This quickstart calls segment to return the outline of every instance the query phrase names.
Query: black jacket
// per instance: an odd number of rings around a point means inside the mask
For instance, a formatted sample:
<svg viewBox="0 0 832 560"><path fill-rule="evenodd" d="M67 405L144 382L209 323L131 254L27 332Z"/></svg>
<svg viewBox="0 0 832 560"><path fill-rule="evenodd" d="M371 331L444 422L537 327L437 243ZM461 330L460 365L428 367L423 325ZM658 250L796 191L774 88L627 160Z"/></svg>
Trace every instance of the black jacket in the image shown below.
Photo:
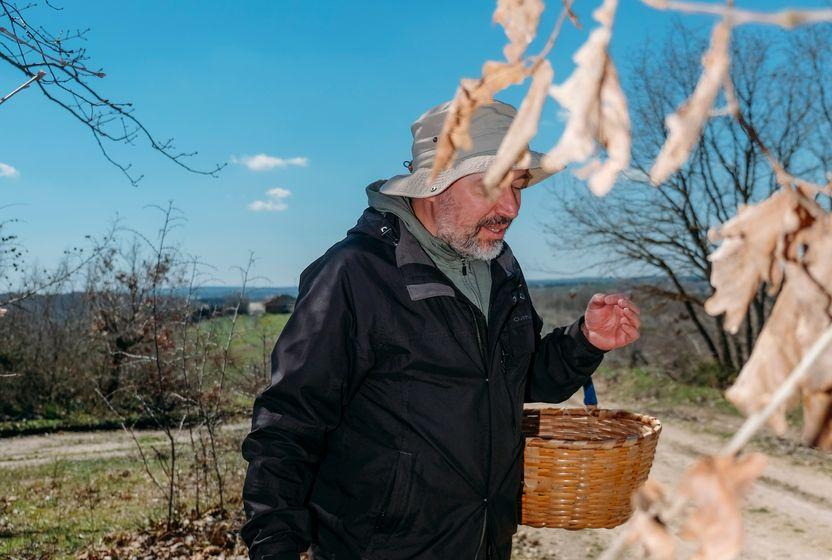
<svg viewBox="0 0 832 560"><path fill-rule="evenodd" d="M603 354L584 338L577 322L540 338L542 322L532 306L521 271L508 246L491 264L493 279L489 321L435 266L413 236L393 216L368 208L354 229L303 272L296 307L272 351L272 384L255 400L251 432L243 442L243 454L249 465L243 491L247 520L241 532L254 560L295 560L311 543L314 559L508 559L518 521L516 505L521 488L523 437L519 427L524 401L562 402L580 388L599 364Z"/></svg>

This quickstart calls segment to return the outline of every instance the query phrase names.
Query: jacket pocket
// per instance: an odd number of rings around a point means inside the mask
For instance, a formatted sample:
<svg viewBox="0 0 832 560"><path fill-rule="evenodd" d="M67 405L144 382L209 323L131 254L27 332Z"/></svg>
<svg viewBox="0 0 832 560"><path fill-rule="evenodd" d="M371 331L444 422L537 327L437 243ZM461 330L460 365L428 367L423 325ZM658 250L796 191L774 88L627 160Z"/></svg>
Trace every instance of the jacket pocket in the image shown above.
<svg viewBox="0 0 832 560"><path fill-rule="evenodd" d="M389 484L385 499L376 521L373 535L368 544L365 553L369 555L374 549L399 530L406 526L405 522L413 513L409 506L412 486L414 456L411 452L398 451L392 478Z"/></svg>
<svg viewBox="0 0 832 560"><path fill-rule="evenodd" d="M511 424L512 430L516 430L517 424L517 414L514 395L510 387L509 376L511 355L501 346L500 350L501 354L500 362L502 369L502 375L504 384L510 405L511 413Z"/></svg>

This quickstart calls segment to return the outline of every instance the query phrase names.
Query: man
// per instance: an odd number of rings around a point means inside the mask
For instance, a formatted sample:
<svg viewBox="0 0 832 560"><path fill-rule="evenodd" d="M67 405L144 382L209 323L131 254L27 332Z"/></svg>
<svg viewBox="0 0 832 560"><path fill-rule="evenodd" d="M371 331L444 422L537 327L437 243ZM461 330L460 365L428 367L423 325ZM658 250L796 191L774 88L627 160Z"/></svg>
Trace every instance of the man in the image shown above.
<svg viewBox="0 0 832 560"><path fill-rule="evenodd" d="M248 521L241 531L254 560L295 560L309 547L313 559L508 559L517 522L517 502L521 487L523 437L519 428L524 401L562 402L586 382L606 352L638 338L638 310L623 296L597 294L590 302L584 317L541 338L542 322L532 306L520 267L503 241L506 230L518 214L522 189L545 178L536 153L528 169L514 169L512 183L494 202L485 197L481 180L514 116L515 108L497 101L478 110L471 121L472 150L458 154L455 164L431 183L428 178L448 103L428 111L413 125L412 172L367 186L370 206L346 236L303 272L295 309L272 353L272 384L255 401L252 431L243 444L243 456L250 462L243 492Z"/></svg>

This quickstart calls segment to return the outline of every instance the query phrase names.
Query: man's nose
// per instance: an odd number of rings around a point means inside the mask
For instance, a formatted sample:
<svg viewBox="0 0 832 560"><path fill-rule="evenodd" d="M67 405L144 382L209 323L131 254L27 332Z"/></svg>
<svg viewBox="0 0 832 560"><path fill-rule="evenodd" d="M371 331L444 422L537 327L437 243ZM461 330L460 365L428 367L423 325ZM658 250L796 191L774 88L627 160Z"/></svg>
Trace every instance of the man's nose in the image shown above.
<svg viewBox="0 0 832 560"><path fill-rule="evenodd" d="M513 219L518 215L520 206L520 191L511 187L503 189L498 199L495 210L504 216Z"/></svg>

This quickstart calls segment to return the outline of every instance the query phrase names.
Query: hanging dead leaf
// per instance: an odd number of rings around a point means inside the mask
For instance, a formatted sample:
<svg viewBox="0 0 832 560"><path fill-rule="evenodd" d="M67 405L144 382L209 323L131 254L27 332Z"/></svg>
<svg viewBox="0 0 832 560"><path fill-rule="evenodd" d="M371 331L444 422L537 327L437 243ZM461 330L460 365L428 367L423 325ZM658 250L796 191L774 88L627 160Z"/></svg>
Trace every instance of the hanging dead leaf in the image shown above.
<svg viewBox="0 0 832 560"><path fill-rule="evenodd" d="M782 278L782 253L785 236L795 233L806 219L807 211L804 207L806 199L790 189L781 189L760 204L740 206L736 215L711 234L712 240L723 239L722 245L708 257L713 264L710 281L715 290L713 295L705 303L705 311L714 316L725 313L725 330L736 334L761 281L769 282L772 293L779 289Z"/></svg>
<svg viewBox="0 0 832 560"><path fill-rule="evenodd" d="M630 124L625 95L621 89L616 70L608 54L608 49L617 0L606 0L592 15L601 25L592 32L573 58L577 68L564 83L550 88L550 94L569 114L564 131L556 145L547 153L542 162L545 169L551 171L559 170L569 163L590 160L578 173L579 177L588 179L590 188L599 196L606 194L612 186L618 174L630 165ZM607 159L603 162L593 157L597 151L597 145L607 149Z"/></svg>
<svg viewBox="0 0 832 560"><path fill-rule="evenodd" d="M710 115L711 109L727 75L730 62L729 52L731 29L729 22L723 21L714 27L709 48L702 58L703 72L691 96L672 114L667 116L665 121L668 135L650 171L650 178L655 185L659 185L674 173L687 161L689 154L699 139L703 127Z"/></svg>
<svg viewBox="0 0 832 560"><path fill-rule="evenodd" d="M504 54L508 62L518 62L536 34L540 16L545 8L542 0L498 0L496 9L493 15L493 21L502 25L510 42L504 48Z"/></svg>
<svg viewBox="0 0 832 560"><path fill-rule="evenodd" d="M633 514L628 544L640 543L648 557L657 560L672 560L676 555L676 540L665 525L657 517L638 510Z"/></svg>
<svg viewBox="0 0 832 560"><path fill-rule="evenodd" d="M726 393L726 397L747 415L764 408L775 392L821 334L832 322L832 244L832 221L827 214L797 233L789 245L784 266L785 277L782 289L751 355L734 384ZM801 385L804 405L803 441L808 444L832 449L832 352L829 348L812 366L807 377ZM777 434L783 434L787 427L785 413L797 400L793 399L768 420Z"/></svg>
<svg viewBox="0 0 832 560"><path fill-rule="evenodd" d="M478 106L492 102L495 94L510 85L521 83L526 78L526 71L521 63L506 63L489 61L484 64L481 79L463 79L458 88L438 139L434 163L429 181L435 180L436 176L450 166L458 149L466 150L471 148L471 139L469 133L470 120Z"/></svg>
<svg viewBox="0 0 832 560"><path fill-rule="evenodd" d="M678 487L678 493L694 505L694 511L683 528L682 536L700 544L693 560L731 560L741 552L744 535L741 512L741 500L753 481L762 474L766 464L766 457L758 452L737 459L729 456L704 456L687 470Z"/></svg>
<svg viewBox="0 0 832 560"><path fill-rule="evenodd" d="M598 133L598 141L605 149L608 157L598 169L589 175L588 179L590 188L597 196L603 196L611 190L619 173L624 172L629 166L631 154L631 147L630 124L626 98L621 88L616 69L608 57L601 92L601 117Z"/></svg>
<svg viewBox="0 0 832 560"><path fill-rule="evenodd" d="M534 72L531 85L498 150L495 160L489 168L484 177L484 186L489 194L501 192L496 187L500 186L514 164L518 162L528 151L528 144L537 132L538 123L547 92L553 77L553 71L548 60L543 60Z"/></svg>
<svg viewBox="0 0 832 560"><path fill-rule="evenodd" d="M670 560L675 558L676 546L676 540L658 516L655 511L659 506L666 505L667 490L653 479L649 479L633 494L633 503L635 511L630 522L629 544L641 543L649 558L657 560Z"/></svg>

